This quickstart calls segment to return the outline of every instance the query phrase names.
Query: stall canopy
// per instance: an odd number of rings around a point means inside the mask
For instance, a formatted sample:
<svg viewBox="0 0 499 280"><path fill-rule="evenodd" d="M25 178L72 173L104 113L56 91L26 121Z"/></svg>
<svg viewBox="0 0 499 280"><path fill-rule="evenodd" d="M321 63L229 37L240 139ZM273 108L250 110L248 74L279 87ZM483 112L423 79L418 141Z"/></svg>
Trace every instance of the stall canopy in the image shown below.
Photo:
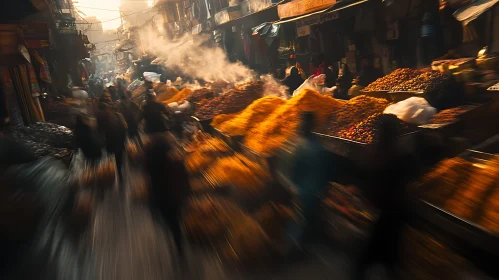
<svg viewBox="0 0 499 280"><path fill-rule="evenodd" d="M265 15L267 21L272 21L280 19L277 14L277 10L281 3L286 1L281 1L276 4L272 4L264 8L254 9L249 13L241 16L237 16L237 14L234 14L236 18L233 18L228 11L223 11L215 14L215 23L218 28L228 25L234 25L243 20L251 17L256 16Z"/></svg>
<svg viewBox="0 0 499 280"><path fill-rule="evenodd" d="M256 36L260 36L264 38L267 44L270 46L277 37L278 37L280 29L280 25L269 23L264 23L256 27L252 28L252 35Z"/></svg>
<svg viewBox="0 0 499 280"><path fill-rule="evenodd" d="M499 0L474 0L469 4L459 9L453 14L455 18L463 23L464 26L468 24L490 9L499 2Z"/></svg>
<svg viewBox="0 0 499 280"><path fill-rule="evenodd" d="M276 24L280 24L299 20L318 15L328 17L328 14L364 3L368 2L370 0L346 0L312 1L301 0L297 1L293 1L279 6L282 6L290 4L296 5L298 6L290 6L283 8L278 9L280 20L274 23ZM299 12L301 6L303 10L310 11L307 13ZM326 3L330 3L327 6Z"/></svg>

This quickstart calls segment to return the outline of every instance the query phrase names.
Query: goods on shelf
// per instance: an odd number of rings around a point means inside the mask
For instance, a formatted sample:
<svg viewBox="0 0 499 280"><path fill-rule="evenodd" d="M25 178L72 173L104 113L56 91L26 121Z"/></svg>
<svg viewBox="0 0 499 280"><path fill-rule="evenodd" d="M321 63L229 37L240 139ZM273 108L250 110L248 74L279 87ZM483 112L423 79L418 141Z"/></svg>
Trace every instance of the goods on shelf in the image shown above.
<svg viewBox="0 0 499 280"><path fill-rule="evenodd" d="M336 114L336 111L343 106L344 102L335 99L330 97L321 95L316 91L305 89L298 95L294 97L281 106L276 110L266 119L251 130L246 137L245 143L250 149L263 154L268 154L273 152L282 145L287 139L295 134L300 122L300 114L307 111L315 113L316 119L316 128L324 126L330 114Z"/></svg>
<svg viewBox="0 0 499 280"><path fill-rule="evenodd" d="M390 90L396 86L404 82L412 79L422 73L418 70L414 70L407 68L400 68L402 69L397 69L391 73L383 77L378 79L364 88L364 91L381 91Z"/></svg>
<svg viewBox="0 0 499 280"><path fill-rule="evenodd" d="M452 123L458 120L458 117L464 113L465 113L471 109L467 106L461 106L457 107L443 110L436 114L430 119L428 123L433 124L441 124Z"/></svg>
<svg viewBox="0 0 499 280"><path fill-rule="evenodd" d="M381 113L389 104L388 100L376 98L360 95L350 100L336 111L331 113L330 118L324 127L320 131L326 134L336 136L342 131L348 129L353 125L361 122L367 118L377 113Z"/></svg>
<svg viewBox="0 0 499 280"><path fill-rule="evenodd" d="M246 214L235 204L225 199L218 198L211 196L206 196L199 198L191 198L183 215L183 219L186 229L187 236L192 242L213 243L217 240L223 238L227 230L233 225L239 223Z"/></svg>
<svg viewBox="0 0 499 280"><path fill-rule="evenodd" d="M267 96L259 99L255 101L248 107L240 113L236 115L220 115L215 117L212 123L212 126L230 135L244 135L251 129L263 121L286 101L279 97Z"/></svg>
<svg viewBox="0 0 499 280"><path fill-rule="evenodd" d="M446 210L455 215L471 222L479 224L492 231L499 232L499 215L495 214L499 206L499 202L497 192L497 180L499 177L499 157L495 156L481 165L473 162L458 158L444 160L431 172L425 176L417 186L423 194L421 198Z"/></svg>
<svg viewBox="0 0 499 280"><path fill-rule="evenodd" d="M253 195L262 191L270 180L269 175L258 164L251 161L238 153L234 156L218 159L214 164L207 169L206 176L212 180L218 185L223 186L232 186L236 188L236 191L249 195Z"/></svg>
<svg viewBox="0 0 499 280"><path fill-rule="evenodd" d="M392 91L418 91L429 92L434 91L440 89L449 83L450 79L449 77L445 75L438 71L428 71L421 74L414 78L392 88Z"/></svg>
<svg viewBox="0 0 499 280"><path fill-rule="evenodd" d="M167 104L184 100L189 95L192 93L192 90L188 88L184 88L179 92L169 99L163 102Z"/></svg>
<svg viewBox="0 0 499 280"><path fill-rule="evenodd" d="M255 100L263 96L263 85L259 82L252 82L238 88L232 89L222 94L222 95L209 100L196 109L195 115L198 119L203 120L211 119L217 115L235 113L241 111L251 104Z"/></svg>

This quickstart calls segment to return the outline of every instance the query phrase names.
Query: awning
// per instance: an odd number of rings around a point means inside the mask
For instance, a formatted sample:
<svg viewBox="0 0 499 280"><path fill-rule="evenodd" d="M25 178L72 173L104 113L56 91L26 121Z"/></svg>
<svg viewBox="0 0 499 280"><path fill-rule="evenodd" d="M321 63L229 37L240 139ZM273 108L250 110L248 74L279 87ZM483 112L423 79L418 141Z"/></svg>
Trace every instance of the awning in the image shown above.
<svg viewBox="0 0 499 280"><path fill-rule="evenodd" d="M260 36L264 38L268 45L270 46L274 40L278 37L280 29L280 25L269 23L264 23L256 27L252 28L252 35L256 36Z"/></svg>
<svg viewBox="0 0 499 280"><path fill-rule="evenodd" d="M499 0L474 0L472 3L459 9L453 14L455 18L463 23L464 26L468 24L490 9L499 2Z"/></svg>
<svg viewBox="0 0 499 280"><path fill-rule="evenodd" d="M234 25L238 24L239 21L249 18L253 16L262 14L266 12L268 12L273 9L275 10L275 16L272 17L265 21L271 22L277 20L278 20L277 7L282 3L286 1L284 0L278 3L274 4L271 5L265 8L255 12L236 18L238 19L233 19L229 21L225 22L221 24L216 24L217 29L218 28L223 27L229 25Z"/></svg>
<svg viewBox="0 0 499 280"><path fill-rule="evenodd" d="M314 16L320 16L319 24L320 23L336 18L333 13L361 4L368 2L370 0L339 0L335 4L328 8L317 11L302 15L290 18L282 19L273 24L281 24L291 22L308 18Z"/></svg>

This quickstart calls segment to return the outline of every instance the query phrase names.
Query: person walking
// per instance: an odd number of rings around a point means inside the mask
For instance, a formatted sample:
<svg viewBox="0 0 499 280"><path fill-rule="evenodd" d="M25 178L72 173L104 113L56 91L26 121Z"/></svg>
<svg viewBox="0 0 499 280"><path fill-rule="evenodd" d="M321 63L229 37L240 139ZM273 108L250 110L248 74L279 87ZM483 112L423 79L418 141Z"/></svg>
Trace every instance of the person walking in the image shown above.
<svg viewBox="0 0 499 280"><path fill-rule="evenodd" d="M379 261L384 264L391 279L400 279L396 265L399 258L399 241L403 225L408 217L407 205L409 201L406 195L406 187L411 178L415 176L418 169L414 165L415 161L410 154L402 152L396 141L399 134L400 121L393 115L382 115L378 125L379 137L377 146L372 155L372 159L367 161L373 165L366 166L367 170L365 179L368 185L364 191L373 206L378 209L380 213L367 246L354 267L353 279L365 279L365 273L372 264Z"/></svg>
<svg viewBox="0 0 499 280"><path fill-rule="evenodd" d="M144 146L145 170L149 177L151 184L150 201L154 209L156 209L171 231L179 256L182 256L184 252L181 222L181 210L190 192L189 178L183 162L179 159L173 159L170 155L172 147L164 135L161 134L151 135L148 145Z"/></svg>
<svg viewBox="0 0 499 280"><path fill-rule="evenodd" d="M127 124L128 129L127 130L129 139L140 141L138 131L138 125L139 119L142 113L140 108L138 104L137 104L131 100L131 93L128 91L121 95L121 99L119 107L119 111L123 116Z"/></svg>
<svg viewBox="0 0 499 280"><path fill-rule="evenodd" d="M291 160L289 174L287 178L295 192L298 210L302 219L299 223L293 222L287 229L287 233L291 243L286 249L286 253L303 250L303 238L306 229L310 228L311 222L320 210L320 203L331 175L330 170L331 158L312 131L315 124L315 114L310 112L306 112L301 116L302 120L301 127L299 131L299 138L296 143L297 147L295 151L295 155Z"/></svg>
<svg viewBox="0 0 499 280"><path fill-rule="evenodd" d="M146 103L142 108L142 114L141 119L145 120L145 127L146 133L150 134L159 133L165 133L168 129L166 121L171 115L167 107L162 103L157 101L157 96L153 93L147 93L146 96Z"/></svg>
<svg viewBox="0 0 499 280"><path fill-rule="evenodd" d="M113 106L108 97L108 95L104 94L103 98L101 98L96 118L99 133L104 140L106 149L109 154L113 154L115 157L117 170L120 180L123 180L122 173L123 159L125 150L125 146L127 130L127 125L124 118Z"/></svg>
<svg viewBox="0 0 499 280"><path fill-rule="evenodd" d="M102 155L101 145L100 144L94 128L82 114L76 116L76 123L74 131L75 142L78 148L80 148L83 154L88 161L92 164L96 163L97 161L101 159Z"/></svg>

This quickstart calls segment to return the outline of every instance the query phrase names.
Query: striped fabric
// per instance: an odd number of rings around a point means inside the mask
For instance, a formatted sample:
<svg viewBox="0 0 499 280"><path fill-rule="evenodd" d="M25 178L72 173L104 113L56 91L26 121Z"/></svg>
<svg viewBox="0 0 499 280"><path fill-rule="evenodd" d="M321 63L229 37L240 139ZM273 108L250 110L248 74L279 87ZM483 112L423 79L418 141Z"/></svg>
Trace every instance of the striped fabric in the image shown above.
<svg viewBox="0 0 499 280"><path fill-rule="evenodd" d="M464 26L468 24L490 9L499 2L499 0L476 0L468 5L459 9L453 14L455 18L463 23Z"/></svg>

